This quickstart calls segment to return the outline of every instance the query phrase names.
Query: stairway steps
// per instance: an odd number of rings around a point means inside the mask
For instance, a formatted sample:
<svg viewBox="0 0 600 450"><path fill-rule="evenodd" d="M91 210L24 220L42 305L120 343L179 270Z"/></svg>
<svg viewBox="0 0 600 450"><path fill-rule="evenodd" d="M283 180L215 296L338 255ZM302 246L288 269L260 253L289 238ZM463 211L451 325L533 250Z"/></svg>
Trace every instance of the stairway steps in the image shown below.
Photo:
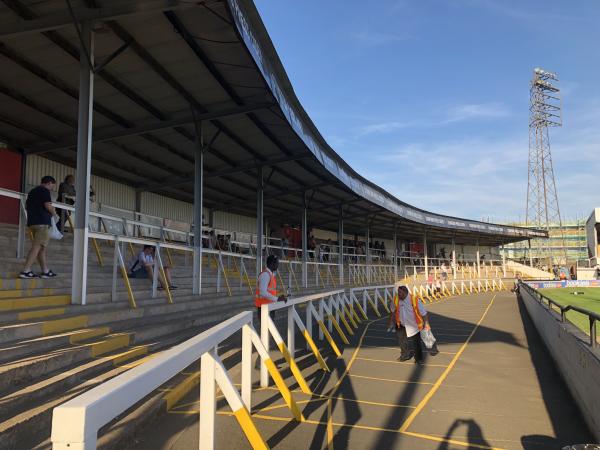
<svg viewBox="0 0 600 450"><path fill-rule="evenodd" d="M46 296L23 297L11 298L4 298L0 299L0 311L8 311L32 309L36 308L52 306L61 306L71 304L71 299L70 295L48 295Z"/></svg>

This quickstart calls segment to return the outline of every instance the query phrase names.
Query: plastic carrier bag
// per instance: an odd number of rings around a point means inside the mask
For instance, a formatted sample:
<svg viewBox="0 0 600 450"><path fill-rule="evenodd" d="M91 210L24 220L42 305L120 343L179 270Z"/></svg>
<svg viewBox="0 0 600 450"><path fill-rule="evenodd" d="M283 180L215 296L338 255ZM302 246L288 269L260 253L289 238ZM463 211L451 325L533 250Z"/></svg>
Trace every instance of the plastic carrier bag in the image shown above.
<svg viewBox="0 0 600 450"><path fill-rule="evenodd" d="M421 339L427 348L430 349L435 345L436 340L433 334L430 329L423 329L420 331L420 335Z"/></svg>
<svg viewBox="0 0 600 450"><path fill-rule="evenodd" d="M50 239L56 240L59 240L63 238L63 234L58 230L56 223L56 219L57 218L53 217L51 218Z"/></svg>

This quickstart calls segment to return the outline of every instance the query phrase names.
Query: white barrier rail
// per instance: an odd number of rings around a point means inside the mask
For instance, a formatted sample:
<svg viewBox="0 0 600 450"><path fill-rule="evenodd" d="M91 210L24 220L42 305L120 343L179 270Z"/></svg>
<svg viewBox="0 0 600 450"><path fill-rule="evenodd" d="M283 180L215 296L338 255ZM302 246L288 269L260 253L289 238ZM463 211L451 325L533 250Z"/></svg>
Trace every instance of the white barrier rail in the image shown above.
<svg viewBox="0 0 600 450"><path fill-rule="evenodd" d="M291 393L252 325L252 313L248 311L239 314L204 332L162 353L150 360L55 408L53 412L51 437L53 450L90 450L96 448L98 430L196 361L201 358L200 387L200 450L214 449L216 405L216 385L220 388L252 447L256 449L268 448L255 426L251 417L252 374L252 347L257 350L295 420L302 421L303 417ZM242 370L241 393L237 390L218 355L218 345L239 331L242 332Z"/></svg>

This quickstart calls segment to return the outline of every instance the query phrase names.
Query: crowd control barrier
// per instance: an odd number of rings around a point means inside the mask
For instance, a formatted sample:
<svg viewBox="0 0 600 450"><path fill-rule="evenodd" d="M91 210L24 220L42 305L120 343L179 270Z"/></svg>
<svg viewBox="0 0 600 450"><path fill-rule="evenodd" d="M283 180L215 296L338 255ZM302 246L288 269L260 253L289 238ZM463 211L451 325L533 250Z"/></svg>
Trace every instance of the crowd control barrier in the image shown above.
<svg viewBox="0 0 600 450"><path fill-rule="evenodd" d="M252 374L252 347L256 349L275 384L279 390L294 419L300 422L303 418L292 394L252 325L252 312L246 311L235 316L188 340L160 354L154 358L59 406L53 410L51 441L54 450L96 450L98 430L200 358L201 362L200 383L200 450L213 449L215 440L216 386L220 389L250 444L255 449L268 449L267 445L256 428L251 417ZM239 331L242 333L241 392L237 390L218 354L218 345Z"/></svg>

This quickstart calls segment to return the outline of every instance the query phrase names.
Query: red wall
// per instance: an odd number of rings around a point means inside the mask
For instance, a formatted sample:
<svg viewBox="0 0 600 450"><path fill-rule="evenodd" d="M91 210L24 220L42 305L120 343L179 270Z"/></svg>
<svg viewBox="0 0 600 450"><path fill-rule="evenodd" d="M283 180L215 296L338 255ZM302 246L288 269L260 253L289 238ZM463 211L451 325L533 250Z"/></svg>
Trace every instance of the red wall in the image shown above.
<svg viewBox="0 0 600 450"><path fill-rule="evenodd" d="M21 191L21 165L22 157L20 154L4 149L0 149L0 187L17 191ZM19 204L18 200L12 199L6 197L0 196L0 223L18 224L19 210Z"/></svg>

